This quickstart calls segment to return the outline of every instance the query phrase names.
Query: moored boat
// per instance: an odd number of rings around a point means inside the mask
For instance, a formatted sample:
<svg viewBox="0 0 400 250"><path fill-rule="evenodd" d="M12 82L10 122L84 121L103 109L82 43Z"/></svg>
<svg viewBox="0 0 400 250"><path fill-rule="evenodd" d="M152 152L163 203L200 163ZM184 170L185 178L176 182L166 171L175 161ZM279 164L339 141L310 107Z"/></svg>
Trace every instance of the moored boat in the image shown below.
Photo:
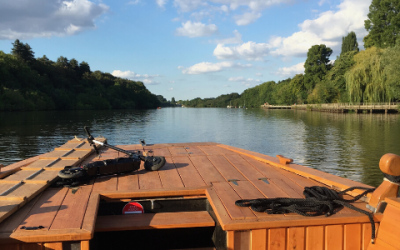
<svg viewBox="0 0 400 250"><path fill-rule="evenodd" d="M130 173L98 176L77 187L54 186L58 172L68 166L80 166L91 163L121 157L121 153L108 148L102 148L98 156L86 139L75 138L50 152L2 168L0 174L0 249L236 249L361 249L365 250L384 249L399 249L400 243L398 232L400 228L400 200L397 196L400 172L400 156L386 154L380 161L380 168L386 174L383 183L373 192L362 196L352 205L365 210L367 206L372 210L373 226L367 216L346 206L336 210L333 215L308 217L293 213L275 214L256 212L248 207L235 206L237 200L249 199L253 200L280 197L297 199L304 198L303 192L306 187L316 186L342 191L352 187L374 188L367 185L293 163L291 159L281 156L273 157L226 145L211 142L155 144L151 145L123 145L117 146L127 151L141 151L145 154L150 150L156 155L164 156L167 164L158 171L147 171L142 161L139 169ZM122 210L126 204L133 201L140 203L145 213L123 215ZM355 189L342 196L348 200L362 194L365 190ZM375 237L375 243L371 244L371 237ZM371 234L374 227L376 235Z"/></svg>

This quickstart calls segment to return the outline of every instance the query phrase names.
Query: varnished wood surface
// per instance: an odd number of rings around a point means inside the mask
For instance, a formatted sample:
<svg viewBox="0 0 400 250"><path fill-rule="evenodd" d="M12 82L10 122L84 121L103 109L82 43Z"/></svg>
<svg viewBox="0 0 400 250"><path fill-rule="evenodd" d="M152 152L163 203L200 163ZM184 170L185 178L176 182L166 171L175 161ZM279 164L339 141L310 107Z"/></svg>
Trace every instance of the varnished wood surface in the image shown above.
<svg viewBox="0 0 400 250"><path fill-rule="evenodd" d="M100 216L97 220L95 228L95 232L110 231L141 230L152 229L184 228L205 227L211 227L216 224L207 211L200 211L198 212L179 212L147 214L116 215L106 216Z"/></svg>
<svg viewBox="0 0 400 250"><path fill-rule="evenodd" d="M280 168L279 159L214 143L178 143L149 145L144 147L145 151L153 150L155 155L162 155L166 157L166 165L160 171L152 172L146 171L142 164L139 170L132 173L98 177L88 184L80 187L74 195L68 188L47 188L41 195L23 214L17 213L7 220L7 233L3 228L3 223L0 223L0 235L8 234L12 238L27 242L55 242L65 240L87 240L92 237L96 226L97 212L100 199L113 200L139 198L206 195L223 229L229 231L252 230L262 239L251 238L248 233L235 237L241 241L241 245L254 244L258 246L266 246L272 249L297 246L298 250L303 243L306 250L308 242L315 240L315 246L329 242L336 242L337 233L342 235L344 244L349 228L343 226L348 223L362 225L369 221L366 216L347 209L329 217L316 217L310 218L292 214L284 215L270 215L255 212L250 209L235 206L235 200L242 199L288 197L301 198L304 186L325 185L333 185L339 187L362 184L310 169L308 177L297 174L307 172L307 168L292 163ZM83 163L120 157L124 155L110 149L103 149L100 156L91 155ZM35 162L22 167L31 172L49 161L52 155L48 154ZM40 223L45 229L29 232L20 229L21 226L39 226ZM322 226L322 236L331 235L331 238L322 238L322 242L313 238L307 241L309 235L320 235L319 226ZM144 150L141 145L127 145L119 147L129 150ZM78 143L71 141L56 150L60 152ZM58 163L53 166L55 171L63 166ZM86 151L74 150L77 156ZM382 215L377 214L375 218L378 223ZM71 159L61 159L65 163L70 163ZM318 182L326 179L331 179L328 183ZM335 228L336 224L342 224L341 229ZM320 180L309 176L321 176ZM367 230L362 227L360 234ZM360 203L360 207L365 207L365 203ZM289 228L283 232L280 228ZM291 241L286 240L290 235ZM20 207L13 207L14 211ZM331 228L325 229L330 224ZM10 233L10 227L14 227Z"/></svg>

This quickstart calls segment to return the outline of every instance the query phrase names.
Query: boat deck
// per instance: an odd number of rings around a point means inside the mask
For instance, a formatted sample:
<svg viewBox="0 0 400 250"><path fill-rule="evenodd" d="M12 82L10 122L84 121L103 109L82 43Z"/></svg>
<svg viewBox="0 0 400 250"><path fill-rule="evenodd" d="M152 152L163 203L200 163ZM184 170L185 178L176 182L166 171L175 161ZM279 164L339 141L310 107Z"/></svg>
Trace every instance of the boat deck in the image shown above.
<svg viewBox="0 0 400 250"><path fill-rule="evenodd" d="M116 175L97 177L88 184L74 189L49 187L34 198L9 217L0 223L0 242L42 242L87 241L92 238L96 229L97 213L100 200L112 201L159 197L207 198L223 230L228 231L228 241L235 239L235 244L252 240L246 230L252 230L252 235L261 234L260 239L269 238L279 241L286 241L287 237L297 239L312 239L315 244L328 244L325 240L335 241L340 238L339 244L346 240L350 242L354 233L366 239L359 243L368 246L371 228L367 216L346 208L329 217L305 217L295 214L270 215L253 211L249 208L235 206L235 200L246 199L283 197L302 198L305 186L325 186L341 190L354 186L371 187L363 184L295 164L281 164L277 158L217 143L178 143L149 145L144 147L145 151L153 150L155 155L165 156L166 164L161 170L153 172L146 171L143 167L131 174ZM100 157L90 153L83 163L114 158L124 155L110 149L102 149ZM143 150L141 145L124 145L118 146L126 150ZM23 168L37 170L37 160ZM40 225L43 229L28 231L20 227L36 227ZM366 203L361 200L354 205L365 210ZM382 214L377 213L374 218L377 223L381 220ZM245 233L233 235L235 231L242 231ZM70 142L60 148L68 148ZM356 195L359 191L354 191L351 195ZM82 156L88 151L81 151ZM273 244L272 240L267 244ZM286 246L292 243L286 242Z"/></svg>

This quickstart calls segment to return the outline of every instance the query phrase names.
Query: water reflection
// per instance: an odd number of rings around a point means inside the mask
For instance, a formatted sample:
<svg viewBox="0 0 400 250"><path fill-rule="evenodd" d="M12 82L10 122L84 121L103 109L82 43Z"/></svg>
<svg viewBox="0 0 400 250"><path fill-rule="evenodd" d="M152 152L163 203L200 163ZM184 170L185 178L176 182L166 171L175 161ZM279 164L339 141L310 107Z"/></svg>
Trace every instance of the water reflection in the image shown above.
<svg viewBox="0 0 400 250"><path fill-rule="evenodd" d="M270 155L282 154L292 158L298 163L375 186L381 184L382 176L378 167L379 160L382 155L389 152L399 154L400 124L399 115L372 114L341 114L286 110L238 109L226 109L210 108L206 109L176 108L166 108L159 110L84 111L0 113L0 163L5 165L49 151L75 136L85 137L83 126L91 127L94 135L101 135L107 138L111 144L136 144L142 138L151 143L214 141Z"/></svg>

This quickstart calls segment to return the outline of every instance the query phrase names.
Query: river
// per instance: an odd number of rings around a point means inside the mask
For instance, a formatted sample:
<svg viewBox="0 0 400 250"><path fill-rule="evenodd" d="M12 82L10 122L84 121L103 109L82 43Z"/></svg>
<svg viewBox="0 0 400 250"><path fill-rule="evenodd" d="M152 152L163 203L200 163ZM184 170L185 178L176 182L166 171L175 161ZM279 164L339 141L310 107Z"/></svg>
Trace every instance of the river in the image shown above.
<svg viewBox="0 0 400 250"><path fill-rule="evenodd" d="M95 111L53 111L0 113L0 164L7 165L49 151L76 136L85 137L83 126L90 126L94 136L105 136L111 145L139 144L139 139L145 139L147 143L205 142L211 141L229 145L273 156L280 154L293 159L297 163L371 185L376 186L382 182L382 175L378 166L380 157L386 153L400 154L400 114L342 114L287 110L239 109L209 108L165 108L158 110L117 110Z"/></svg>

